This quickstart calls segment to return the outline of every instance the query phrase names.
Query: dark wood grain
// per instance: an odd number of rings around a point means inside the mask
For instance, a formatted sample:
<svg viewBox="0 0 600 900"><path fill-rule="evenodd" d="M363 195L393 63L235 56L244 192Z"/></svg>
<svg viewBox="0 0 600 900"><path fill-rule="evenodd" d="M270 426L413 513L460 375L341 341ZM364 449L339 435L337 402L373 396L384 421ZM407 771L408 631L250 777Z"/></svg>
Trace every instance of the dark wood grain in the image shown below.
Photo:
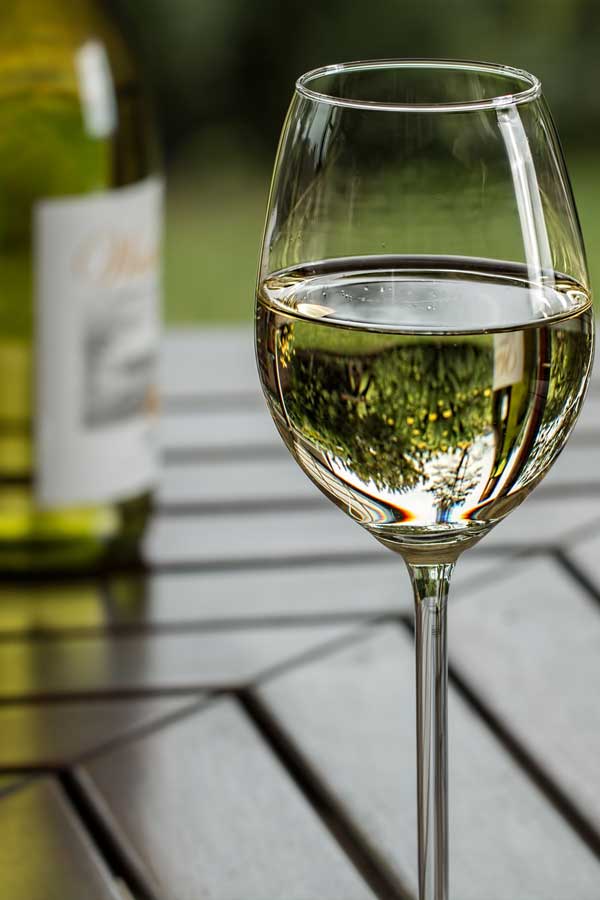
<svg viewBox="0 0 600 900"><path fill-rule="evenodd" d="M189 705L189 701L161 699L108 702L12 705L0 707L0 767L8 769L63 768L84 756L122 740L165 719Z"/></svg>
<svg viewBox="0 0 600 900"><path fill-rule="evenodd" d="M109 872L81 825L72 812L60 788L50 779L35 781L0 798L0 880L2 897L8 900L105 900L118 900L119 895Z"/></svg>
<svg viewBox="0 0 600 900"><path fill-rule="evenodd" d="M284 898L288 900L359 900L373 895L236 705L226 701L90 763L79 771L80 783L140 876L162 900L196 900L200 897L234 900Z"/></svg>
<svg viewBox="0 0 600 900"><path fill-rule="evenodd" d="M411 637L398 627L386 626L366 640L269 682L259 692L278 722L361 830L364 837L416 892L416 825L414 737L414 657ZM575 897L579 900L596 900L600 881L600 863L536 788L459 696L451 689L449 714L450 736L450 780L451 896L466 900L513 900L517 897L539 900ZM486 667L491 681L498 673L487 661L488 649L474 627L461 644L461 653L469 641L482 649L481 675ZM484 622L489 611L485 591L470 604L477 622ZM460 603L460 624L450 612L450 644L460 640L460 629L466 618L466 604ZM514 664L514 653L508 645L503 652L507 667ZM519 678L518 691L527 690Z"/></svg>
<svg viewBox="0 0 600 900"><path fill-rule="evenodd" d="M62 638L34 640L7 640L0 643L0 700L71 698L86 696L98 697L167 691L196 692L206 688L236 687L252 681L275 667L294 662L352 633L348 626L320 624L291 627L267 627L138 636Z"/></svg>

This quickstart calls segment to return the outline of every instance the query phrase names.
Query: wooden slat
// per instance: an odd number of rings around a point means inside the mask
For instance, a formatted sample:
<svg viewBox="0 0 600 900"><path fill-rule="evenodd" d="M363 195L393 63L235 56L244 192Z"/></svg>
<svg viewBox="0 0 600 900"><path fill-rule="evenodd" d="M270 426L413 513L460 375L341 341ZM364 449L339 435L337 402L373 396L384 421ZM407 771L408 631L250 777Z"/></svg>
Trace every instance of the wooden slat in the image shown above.
<svg viewBox="0 0 600 900"><path fill-rule="evenodd" d="M145 547L147 557L150 563L216 565L225 567L243 562L271 562L298 559L382 554L387 551L354 522L331 504L311 510L280 511L265 513L244 511L234 515L192 515L181 518L157 518L149 532ZM485 538L484 545L487 550L519 547L527 542L538 547L553 544L571 536L575 529L600 528L600 508L595 498L572 500L563 497L551 503L530 498Z"/></svg>
<svg viewBox="0 0 600 900"><path fill-rule="evenodd" d="M297 617L362 616L411 609L412 602L408 580L401 560L390 553L362 563L348 560L340 564L280 568L146 575L116 575L107 579L103 586L87 581L80 582L0 585L0 637L76 636L109 630L113 632L243 621L283 620ZM482 577L495 577L502 563L484 555L468 554L461 563L456 573L456 587Z"/></svg>
<svg viewBox="0 0 600 900"><path fill-rule="evenodd" d="M146 579L126 576L116 579L108 588L109 599L113 589L116 595L126 587L133 594L136 579L139 591L145 591L143 605L128 607L115 603L110 620L113 626L144 626L156 628L184 623L230 622L267 619L279 619L285 621L286 617L373 616L381 613L390 614L412 610L412 593L407 573L401 559L389 553L365 563L346 562L338 564L257 570L154 575ZM501 578L506 570L505 563L484 555L468 554L459 563L454 577L453 594L458 601L465 589L477 589L483 578Z"/></svg>
<svg viewBox="0 0 600 900"><path fill-rule="evenodd" d="M327 499L302 471L283 447L281 457L266 459L262 458L243 460L199 460L189 463L167 466L162 469L158 497L160 503L180 503L212 506L219 505L232 507L241 504L261 504L277 502L281 503L298 501L320 503L328 503Z"/></svg>
<svg viewBox="0 0 600 900"><path fill-rule="evenodd" d="M544 768L595 824L600 834L600 707L597 688L600 683L600 607L551 560L538 560L517 566L509 579L498 585L486 584L477 600L468 596L453 612L451 654L454 663L478 694L509 726Z"/></svg>
<svg viewBox="0 0 600 900"><path fill-rule="evenodd" d="M255 363L252 330L246 326L227 326L198 329L171 329L163 343L160 361L159 379L164 396L216 397L220 395L255 395L259 389Z"/></svg>
<svg viewBox="0 0 600 900"><path fill-rule="evenodd" d="M0 585L0 635L10 633L31 633L41 634L76 628L94 629L103 627L107 620L107 612L103 593L98 583L92 580L84 579L80 581L61 583L57 581L35 584L20 583Z"/></svg>
<svg viewBox="0 0 600 900"><path fill-rule="evenodd" d="M162 469L158 493L159 502L164 505L174 504L200 508L231 508L265 504L309 504L316 505L328 503L327 499L305 475L283 447L281 456L240 459L203 459L166 466ZM596 447L571 442L533 494L532 499L537 500L544 494L560 488L564 494L568 488L595 485L600 491L600 468L598 464Z"/></svg>
<svg viewBox="0 0 600 900"><path fill-rule="evenodd" d="M534 492L521 506L511 513L483 539L482 544L489 550L511 547L524 549L527 545L530 549L563 544L569 542L577 533L596 530L600 531L600 507L596 498L569 498L568 496L556 498Z"/></svg>
<svg viewBox="0 0 600 900"><path fill-rule="evenodd" d="M254 452L261 450L284 449L261 395L253 395L253 401L238 409L207 409L193 414L182 412L166 415L161 419L159 437L162 449L195 450L199 455L224 448ZM588 444L592 438L600 439L600 395L589 394L570 441L572 445Z"/></svg>
<svg viewBox="0 0 600 900"><path fill-rule="evenodd" d="M17 769L65 767L91 752L120 740L183 708L186 704L180 700L153 699L112 702L11 705L0 707L0 767Z"/></svg>
<svg viewBox="0 0 600 900"><path fill-rule="evenodd" d="M8 791L13 790L19 782L21 782L26 778L31 776L14 774L0 774L0 797Z"/></svg>
<svg viewBox="0 0 600 900"><path fill-rule="evenodd" d="M575 563L595 588L597 593L600 595L600 534L593 534L584 537L581 541L573 542L568 549L568 555Z"/></svg>
<svg viewBox="0 0 600 900"><path fill-rule="evenodd" d="M416 833L414 723L414 661L410 636L388 626L370 639L276 679L261 688L261 697L336 797L345 806L364 835L416 894ZM513 900L518 897L533 900L576 897L580 900L596 900L600 881L600 863L521 772L462 701L450 691L450 784L451 896L467 900ZM457 627L451 622L451 643L455 640Z"/></svg>
<svg viewBox="0 0 600 900"><path fill-rule="evenodd" d="M600 395L595 391L590 391L586 399L578 421L575 427L572 439L574 443L584 440L589 441L592 437L600 440Z"/></svg>
<svg viewBox="0 0 600 900"><path fill-rule="evenodd" d="M50 779L36 781L0 799L0 864L2 896L10 900L116 900L119 896L104 864L88 837L71 811L59 788Z"/></svg>
<svg viewBox="0 0 600 900"><path fill-rule="evenodd" d="M241 394L257 391L258 385L254 353L253 328L243 325L194 328L187 327L170 329L163 342L160 361L160 382L163 394L194 397ZM593 372L588 400L592 400L600 389L600 366L596 360Z"/></svg>
<svg viewBox="0 0 600 900"><path fill-rule="evenodd" d="M27 641L23 640L7 640L0 643L0 699L45 698L85 695L103 696L134 692L155 692L163 690L193 691L208 687L238 686L254 679L271 668L294 660L350 633L348 627L323 624L290 628L253 628L197 633L153 634L142 636L99 637Z"/></svg>
<svg viewBox="0 0 600 900"><path fill-rule="evenodd" d="M163 417L160 421L159 440L161 447L168 450L174 449L179 452L191 449L200 456L204 453L212 454L221 451L230 453L233 449L246 454L272 448L281 450L282 455L287 453L264 403L256 403L241 409L231 410L211 410L194 415L180 413Z"/></svg>
<svg viewBox="0 0 600 900"><path fill-rule="evenodd" d="M541 491L559 486L563 488L571 487L575 489L581 484L600 486L600 467L598 463L598 450L596 446L582 446L571 440L548 474L537 488L533 496L537 497ZM600 447L600 434L598 443Z"/></svg>
<svg viewBox="0 0 600 900"><path fill-rule="evenodd" d="M357 900L373 896L238 708L229 700L95 761L80 771L80 781L118 838L142 878L161 900L196 900L201 897L237 900L310 900Z"/></svg>
<svg viewBox="0 0 600 900"><path fill-rule="evenodd" d="M322 558L334 555L375 554L382 555L387 551L340 511L328 504L317 510L272 513L244 512L235 515L189 516L182 518L158 518L153 523L145 544L146 556L152 563L202 563L226 567L234 562L281 561L297 558Z"/></svg>

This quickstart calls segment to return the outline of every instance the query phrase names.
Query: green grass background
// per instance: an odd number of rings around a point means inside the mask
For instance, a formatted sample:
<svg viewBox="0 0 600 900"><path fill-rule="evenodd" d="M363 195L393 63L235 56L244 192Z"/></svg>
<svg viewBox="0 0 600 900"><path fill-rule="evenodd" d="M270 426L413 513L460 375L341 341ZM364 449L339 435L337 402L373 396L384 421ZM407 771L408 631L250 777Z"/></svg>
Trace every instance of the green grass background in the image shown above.
<svg viewBox="0 0 600 900"><path fill-rule="evenodd" d="M206 172L194 171L188 162L174 168L169 178L165 270L165 311L167 324L223 323L248 322L252 319L257 259L262 233L269 178L269 171L229 161L219 166L213 159ZM585 239L593 286L600 290L600 154L567 158Z"/></svg>

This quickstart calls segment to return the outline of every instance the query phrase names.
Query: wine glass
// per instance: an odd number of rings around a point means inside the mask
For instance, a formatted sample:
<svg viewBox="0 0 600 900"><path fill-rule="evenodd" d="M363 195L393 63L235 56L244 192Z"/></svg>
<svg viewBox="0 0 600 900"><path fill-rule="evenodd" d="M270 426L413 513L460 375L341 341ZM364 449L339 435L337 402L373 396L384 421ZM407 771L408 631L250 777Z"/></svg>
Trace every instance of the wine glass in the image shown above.
<svg viewBox="0 0 600 900"><path fill-rule="evenodd" d="M561 452L577 417L585 393L593 352L593 320L585 253L572 194L557 135L537 78L519 69L475 62L434 60L383 60L329 66L306 73L297 82L276 159L259 268L256 313L256 344L259 372L269 410L286 445L302 469L329 498L406 563L414 587L417 679L417 773L420 900L448 900L446 605L455 560L525 499Z"/></svg>

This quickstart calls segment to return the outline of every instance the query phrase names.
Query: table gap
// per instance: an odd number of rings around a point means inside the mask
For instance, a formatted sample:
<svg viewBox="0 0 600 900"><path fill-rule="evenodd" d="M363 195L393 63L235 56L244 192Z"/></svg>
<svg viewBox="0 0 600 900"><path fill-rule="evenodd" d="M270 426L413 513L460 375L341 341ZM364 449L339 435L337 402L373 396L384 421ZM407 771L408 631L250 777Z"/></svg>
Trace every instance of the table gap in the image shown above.
<svg viewBox="0 0 600 900"><path fill-rule="evenodd" d="M166 518L184 518L189 516L270 513L283 513L292 511L317 510L326 507L326 499L320 495L301 497L276 497L265 499L254 498L254 499L215 501L204 502L200 500L159 501L155 506L154 515ZM551 484L539 488L532 501L538 504L552 502L561 499L600 496L600 481L571 484Z"/></svg>
<svg viewBox="0 0 600 900"><path fill-rule="evenodd" d="M585 592L596 604L600 606L600 593L591 579L581 570L579 566L568 554L562 547L555 549L553 556L556 561L570 577L578 583L582 587Z"/></svg>
<svg viewBox="0 0 600 900"><path fill-rule="evenodd" d="M281 445L275 444L254 445L249 447L224 445L216 447L205 448L201 447L180 447L170 446L163 449L161 455L162 464L168 466L201 462L213 462L236 461L247 462L253 460L289 458L289 454L282 442Z"/></svg>
<svg viewBox="0 0 600 900"><path fill-rule="evenodd" d="M230 560L196 561L189 559L155 562L140 559L105 565L76 572L66 569L55 569L51 571L32 573L18 573L0 572L0 586L44 585L50 580L57 583L72 584L83 580L104 579L123 575L188 574L222 571L226 572L299 568L342 564L347 565L381 562L381 550L377 548L353 553L351 557L343 553L332 553L315 556L310 554L275 558L245 557ZM558 545L550 544L529 545L525 551L522 544L506 544L488 547L484 544L478 555L494 559L527 555L528 557L553 552Z"/></svg>
<svg viewBox="0 0 600 900"><path fill-rule="evenodd" d="M0 631L0 644L21 641L59 641L71 639L93 639L101 637L156 636L194 631L199 633L271 627L279 628L337 624L367 623L373 620L381 621L399 614L401 609L391 606L353 611L345 611L268 614L256 616L241 616L223 618L183 619L159 622L111 621L111 579L124 574L122 570L103 571L102 576L96 580L100 601L106 613L106 621L100 625L30 629L26 627ZM345 567L381 563L381 553L373 553L366 557L356 555L343 561ZM461 582L460 595L480 588L481 578L480 574L474 574ZM503 548L491 548L490 552L478 553L491 561L504 558L507 554ZM297 568L293 561L287 563L272 560L270 565L261 568L272 571L278 569L288 571L290 566ZM78 575L70 581L66 579L54 583L67 587L77 581L87 584L91 578L87 575ZM27 584L33 587L45 584L44 580L31 579L26 581L13 579L11 583L17 587ZM514 562L537 555L521 548L518 552L509 555ZM496 581L510 576L510 569L494 569L490 571ZM311 567L328 566L331 562L321 556L311 561ZM152 577L154 569L149 572L132 574ZM219 571L228 574L228 568L219 567ZM186 573L173 572L173 576ZM158 566L155 574L161 574Z"/></svg>
<svg viewBox="0 0 600 900"><path fill-rule="evenodd" d="M587 817L573 802L568 795L547 773L543 767L512 732L506 722L496 715L478 695L475 689L449 663L448 676L449 682L473 711L491 732L505 750L541 792L552 806L585 843L595 856L600 860L600 835ZM414 620L405 614L399 617L400 624L414 636Z"/></svg>
<svg viewBox="0 0 600 900"><path fill-rule="evenodd" d="M84 792L71 770L64 770L56 776L69 805L98 851L114 880L123 882L129 894L137 900L160 900L159 896L152 892L132 866L116 840L105 825Z"/></svg>
<svg viewBox="0 0 600 900"><path fill-rule="evenodd" d="M311 628L319 625L352 624L370 623L373 619L380 622L387 617L393 618L397 616L397 611L389 607L364 611L313 612L276 615L272 614L254 617L242 617L219 619L183 619L171 622L155 623L133 622L109 623L99 626L80 626L52 629L0 631L0 644L25 641L30 642L42 641L47 642L105 638L123 639L136 636L156 637L164 635L196 633L213 633L237 631L247 631L266 628Z"/></svg>
<svg viewBox="0 0 600 900"><path fill-rule="evenodd" d="M261 499L248 499L237 501L233 500L221 502L203 502L198 500L186 501L170 501L158 502L154 511L154 515L167 518L184 518L188 516L209 515L217 515L269 513L281 513L326 508L327 501L321 494L316 496Z"/></svg>
<svg viewBox="0 0 600 900"><path fill-rule="evenodd" d="M253 679L238 682L230 680L222 684L214 683L207 685L201 682L175 686L157 686L120 690L116 693L113 687L82 691L62 691L58 693L33 692L0 696L0 707L7 705L28 705L69 702L84 702L121 699L171 698L202 695L206 697L240 690L252 684L260 684L300 666L325 657L347 646L364 639L369 635L371 627L387 621L391 618L387 615L379 619L374 618L365 623L360 623L356 629L309 648L295 655L264 669Z"/></svg>
<svg viewBox="0 0 600 900"><path fill-rule="evenodd" d="M412 894L388 865L377 849L367 841L305 756L288 736L252 689L244 689L237 692L237 699L242 709L318 817L380 900L413 900Z"/></svg>

